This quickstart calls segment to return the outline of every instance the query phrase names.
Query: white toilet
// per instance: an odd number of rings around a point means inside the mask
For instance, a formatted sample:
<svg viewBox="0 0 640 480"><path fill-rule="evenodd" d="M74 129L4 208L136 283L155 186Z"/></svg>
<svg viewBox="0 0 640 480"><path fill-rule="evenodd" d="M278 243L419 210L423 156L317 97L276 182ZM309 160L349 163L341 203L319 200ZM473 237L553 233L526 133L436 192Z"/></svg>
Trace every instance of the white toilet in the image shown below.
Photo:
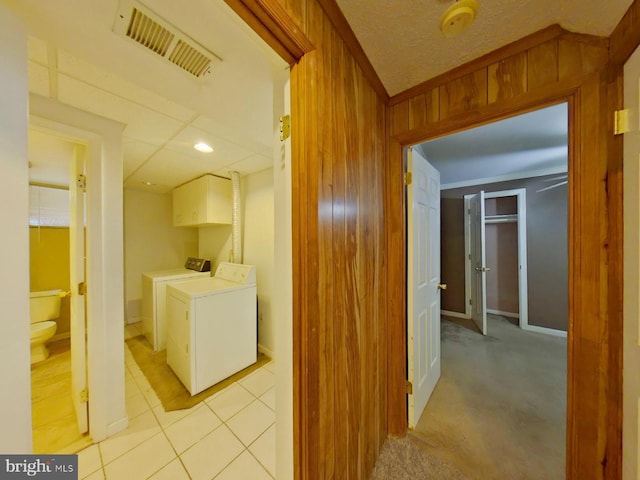
<svg viewBox="0 0 640 480"><path fill-rule="evenodd" d="M55 333L57 328L57 324L54 320L58 318L60 314L61 299L65 295L61 289L47 291L33 292L30 293L30 318L31 330L30 334L31 354L31 364L48 359L49 352L45 344Z"/></svg>

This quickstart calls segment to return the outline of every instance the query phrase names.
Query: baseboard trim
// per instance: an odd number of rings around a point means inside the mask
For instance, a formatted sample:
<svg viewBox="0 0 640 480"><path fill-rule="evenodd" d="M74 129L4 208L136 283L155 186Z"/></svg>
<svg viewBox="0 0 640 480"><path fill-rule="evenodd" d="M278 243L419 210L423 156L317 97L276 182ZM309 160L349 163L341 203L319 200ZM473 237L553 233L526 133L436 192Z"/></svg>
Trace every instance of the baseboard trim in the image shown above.
<svg viewBox="0 0 640 480"><path fill-rule="evenodd" d="M114 435L119 432L124 430L128 427L129 423L129 419L125 416L119 420L108 425L107 426L107 437Z"/></svg>
<svg viewBox="0 0 640 480"><path fill-rule="evenodd" d="M464 319L470 319L471 317L466 315L465 313L455 312L445 310L441 310L441 315L443 315L455 318Z"/></svg>
<svg viewBox="0 0 640 480"><path fill-rule="evenodd" d="M535 332L560 337L567 338L567 332L565 331L543 327L532 325L521 326L523 330Z"/></svg>
<svg viewBox="0 0 640 480"><path fill-rule="evenodd" d="M69 339L70 337L70 332L64 332L66 333L62 333L54 335L49 342L50 343L51 343L62 340Z"/></svg>
<svg viewBox="0 0 640 480"><path fill-rule="evenodd" d="M507 312L498 310L488 309L487 308L487 313L504 316L507 317L519 319L520 317L519 313Z"/></svg>
<svg viewBox="0 0 640 480"><path fill-rule="evenodd" d="M132 318L127 318L126 323L127 324L133 324L138 323L141 321L141 317L130 317Z"/></svg>
<svg viewBox="0 0 640 480"><path fill-rule="evenodd" d="M262 353L273 360L275 360L274 353L269 349L260 344L258 344L258 350L261 354Z"/></svg>

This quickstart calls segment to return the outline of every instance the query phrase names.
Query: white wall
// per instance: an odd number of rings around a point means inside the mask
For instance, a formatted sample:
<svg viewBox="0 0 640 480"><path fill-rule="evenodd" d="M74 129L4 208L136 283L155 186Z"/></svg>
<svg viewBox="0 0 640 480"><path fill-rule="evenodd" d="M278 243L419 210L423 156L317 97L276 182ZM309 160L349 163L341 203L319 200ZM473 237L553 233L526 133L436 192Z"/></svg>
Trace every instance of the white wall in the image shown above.
<svg viewBox="0 0 640 480"><path fill-rule="evenodd" d="M274 188L273 168L243 177L241 185L243 204L243 263L256 265L259 316L258 330L259 334L258 342L262 351L273 358L277 353L275 349L275 319L273 314L274 270Z"/></svg>
<svg viewBox="0 0 640 480"><path fill-rule="evenodd" d="M0 325L0 362L3 366L0 376L0 423L3 432L0 436L0 450L3 454L18 453L30 453L32 448L31 418L30 361L28 307L29 276L28 196L27 128L28 124L27 43L26 29L19 19L0 5L0 83L0 195L2 205L0 216L3 232L0 251L0 296L3 320Z"/></svg>
<svg viewBox="0 0 640 480"><path fill-rule="evenodd" d="M198 257L198 232L197 228L174 227L172 223L172 194L160 194L130 189L124 189L124 200L125 310L126 322L131 323L140 320L141 284L142 272L175 268L183 266L187 257Z"/></svg>
<svg viewBox="0 0 640 480"><path fill-rule="evenodd" d="M124 290L123 247L122 138L123 124L90 113L38 95L30 95L30 122L87 145L86 171L87 175L87 357L89 375L88 380L90 396L90 429L93 440L98 441L126 427L127 423L124 386Z"/></svg>
<svg viewBox="0 0 640 480"><path fill-rule="evenodd" d="M220 262L228 262L232 261L230 255L232 247L232 229L230 225L217 225L215 226L200 227L198 230L198 245L199 257L211 260L211 271L215 271Z"/></svg>
<svg viewBox="0 0 640 480"><path fill-rule="evenodd" d="M245 176L241 180L242 235L243 263L256 265L259 316L258 341L261 350L272 358L275 354L273 303L274 267L274 190L273 169L266 170ZM216 269L220 262L231 261L230 254L232 247L232 227L227 225L199 227L198 256L212 260L212 272Z"/></svg>

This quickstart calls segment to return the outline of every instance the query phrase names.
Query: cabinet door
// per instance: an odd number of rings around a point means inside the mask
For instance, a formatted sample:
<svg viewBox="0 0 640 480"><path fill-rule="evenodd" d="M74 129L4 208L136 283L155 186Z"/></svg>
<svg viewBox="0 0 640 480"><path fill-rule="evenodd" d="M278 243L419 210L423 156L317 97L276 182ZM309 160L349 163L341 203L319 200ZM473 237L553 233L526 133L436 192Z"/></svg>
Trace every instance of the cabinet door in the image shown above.
<svg viewBox="0 0 640 480"><path fill-rule="evenodd" d="M205 222L215 224L231 224L232 220L232 182L227 179L214 176L208 176L207 209L207 218Z"/></svg>
<svg viewBox="0 0 640 480"><path fill-rule="evenodd" d="M202 177L174 189L173 195L174 217L174 226L191 226L206 223L207 198L207 177Z"/></svg>

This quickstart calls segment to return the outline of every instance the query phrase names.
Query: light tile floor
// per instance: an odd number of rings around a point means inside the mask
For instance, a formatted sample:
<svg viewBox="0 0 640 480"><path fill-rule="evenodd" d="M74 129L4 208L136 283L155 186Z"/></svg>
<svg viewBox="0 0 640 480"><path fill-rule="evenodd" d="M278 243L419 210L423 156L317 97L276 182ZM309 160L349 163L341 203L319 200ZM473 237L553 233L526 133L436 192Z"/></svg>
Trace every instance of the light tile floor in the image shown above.
<svg viewBox="0 0 640 480"><path fill-rule="evenodd" d="M189 479L196 480L267 480L275 478L275 381L273 361L190 409L166 412L125 344L126 386L126 405L130 426L124 431L84 450L79 453L79 479L173 480ZM127 338L139 334L139 324L132 324L125 329Z"/></svg>

